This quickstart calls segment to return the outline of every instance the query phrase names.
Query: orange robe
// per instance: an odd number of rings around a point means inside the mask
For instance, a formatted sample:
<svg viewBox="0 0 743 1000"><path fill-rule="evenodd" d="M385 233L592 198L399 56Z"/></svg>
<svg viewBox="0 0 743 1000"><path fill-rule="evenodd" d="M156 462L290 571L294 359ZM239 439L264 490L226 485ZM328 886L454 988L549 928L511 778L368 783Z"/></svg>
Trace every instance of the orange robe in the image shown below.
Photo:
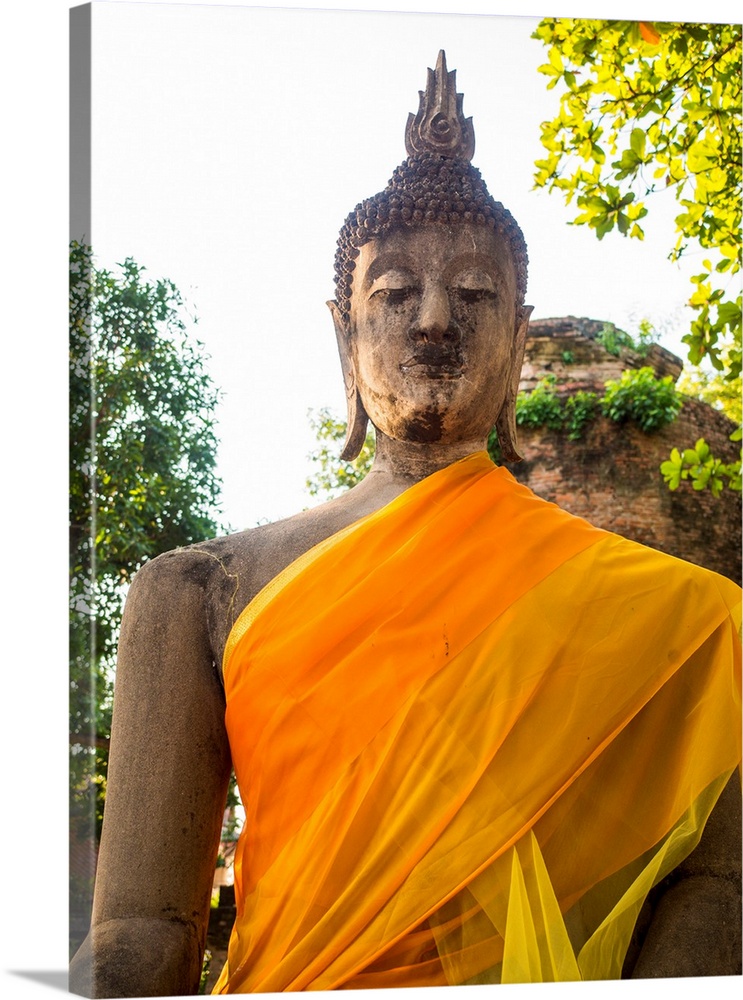
<svg viewBox="0 0 743 1000"><path fill-rule="evenodd" d="M432 475L383 508L317 546L286 569L247 607L233 629L225 654L226 721L246 819L236 856L237 915L226 966L214 991L223 993L618 978L638 911L649 889L692 850L718 794L740 760L739 588L723 577L598 529L535 496L482 452Z"/></svg>

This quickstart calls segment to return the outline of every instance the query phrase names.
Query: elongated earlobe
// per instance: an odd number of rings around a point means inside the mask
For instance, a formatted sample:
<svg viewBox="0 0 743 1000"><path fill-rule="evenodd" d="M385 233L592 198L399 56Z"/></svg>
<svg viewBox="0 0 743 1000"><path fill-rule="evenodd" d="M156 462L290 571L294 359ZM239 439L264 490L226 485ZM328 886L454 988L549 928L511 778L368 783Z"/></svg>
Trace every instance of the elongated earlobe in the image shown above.
<svg viewBox="0 0 743 1000"><path fill-rule="evenodd" d="M533 306L523 306L515 334L507 391L500 413L496 421L496 426L502 462L517 462L523 459L517 448L517 431L515 407L519 385L530 316L533 310Z"/></svg>
<svg viewBox="0 0 743 1000"><path fill-rule="evenodd" d="M343 461L351 461L358 457L366 439L368 424L368 417L359 393L350 349L349 332L336 301L332 300L327 303L332 313L345 387L347 403L347 430L346 439L340 456Z"/></svg>
<svg viewBox="0 0 743 1000"><path fill-rule="evenodd" d="M347 394L347 402L348 422L346 439L340 457L343 461L352 461L359 456L365 442L368 428L368 418L359 394L358 389L354 386L353 390Z"/></svg>

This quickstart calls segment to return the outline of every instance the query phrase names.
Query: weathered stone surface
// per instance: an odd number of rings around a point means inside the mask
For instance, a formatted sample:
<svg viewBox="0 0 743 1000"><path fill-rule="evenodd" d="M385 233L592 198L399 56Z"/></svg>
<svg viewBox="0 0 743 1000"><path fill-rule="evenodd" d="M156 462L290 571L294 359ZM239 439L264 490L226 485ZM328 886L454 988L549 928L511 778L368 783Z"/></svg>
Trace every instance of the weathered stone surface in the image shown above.
<svg viewBox="0 0 743 1000"><path fill-rule="evenodd" d="M713 877L696 877L684 880L671 887L660 900L637 963L634 968L632 978L692 977L714 975L716 970L725 975L741 975L741 901L738 886ZM676 943L670 950L667 943L670 938Z"/></svg>

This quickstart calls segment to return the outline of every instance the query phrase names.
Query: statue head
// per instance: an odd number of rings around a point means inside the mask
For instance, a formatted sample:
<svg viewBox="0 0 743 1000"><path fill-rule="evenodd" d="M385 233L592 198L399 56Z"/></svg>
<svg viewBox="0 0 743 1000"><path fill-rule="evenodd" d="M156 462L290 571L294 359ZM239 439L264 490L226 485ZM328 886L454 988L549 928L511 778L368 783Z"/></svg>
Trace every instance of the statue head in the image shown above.
<svg viewBox="0 0 743 1000"><path fill-rule="evenodd" d="M481 422L493 416L484 434L496 425L504 460L519 460L515 444L515 403L530 308L524 306L528 260L523 233L509 212L490 195L479 171L470 162L474 149L473 123L462 115L462 95L456 93L455 71L448 72L443 50L421 93L418 115L409 115L406 131L407 159L395 170L385 190L359 203L341 228L336 253L336 298L332 306L349 404L348 435L342 456L347 460L357 456L365 439L368 415L378 430L424 442L446 432L447 415L466 429L475 409ZM384 352L385 323L390 330L388 363L378 370L386 406L376 399L370 357L379 362ZM395 357L394 328L405 326L405 344ZM482 328L481 343L473 350L474 334Z"/></svg>

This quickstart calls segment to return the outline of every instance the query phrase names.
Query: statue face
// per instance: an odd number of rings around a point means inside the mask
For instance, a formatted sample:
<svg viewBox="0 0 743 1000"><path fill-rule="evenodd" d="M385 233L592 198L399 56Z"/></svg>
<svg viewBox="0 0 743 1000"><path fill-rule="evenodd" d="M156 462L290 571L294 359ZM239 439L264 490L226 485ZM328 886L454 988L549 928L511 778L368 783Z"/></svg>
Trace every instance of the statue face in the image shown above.
<svg viewBox="0 0 743 1000"><path fill-rule="evenodd" d="M393 231L364 245L356 262L352 289L348 348L362 402L373 424L387 436L400 440L452 443L473 438L484 439L496 421L507 392L515 361L514 339L517 325L515 268L506 242L487 228L462 224L450 226L435 223Z"/></svg>

